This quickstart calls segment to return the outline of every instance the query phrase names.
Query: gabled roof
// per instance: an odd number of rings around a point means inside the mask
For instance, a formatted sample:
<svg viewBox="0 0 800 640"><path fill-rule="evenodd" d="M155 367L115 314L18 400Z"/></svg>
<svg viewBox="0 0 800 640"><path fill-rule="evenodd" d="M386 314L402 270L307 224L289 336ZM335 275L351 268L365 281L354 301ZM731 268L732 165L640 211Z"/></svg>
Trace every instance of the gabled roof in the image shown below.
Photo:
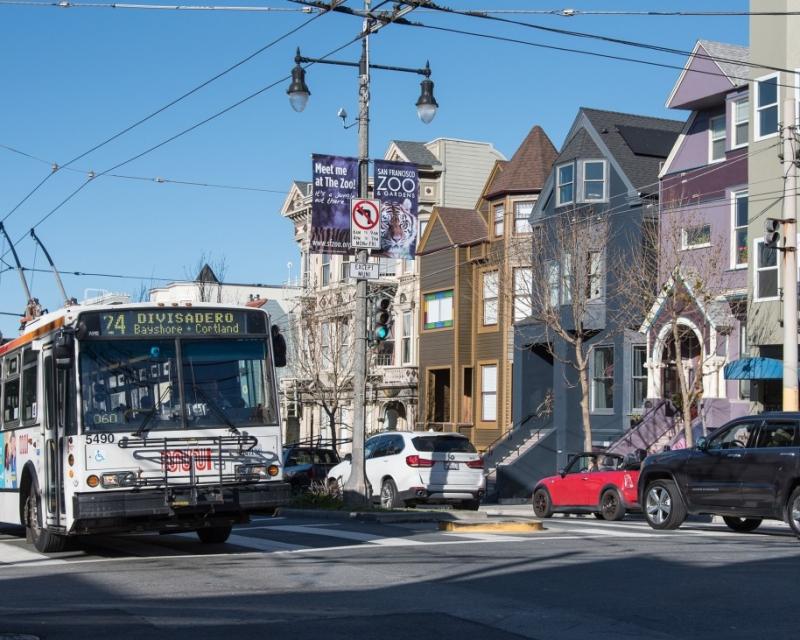
<svg viewBox="0 0 800 640"><path fill-rule="evenodd" d="M747 47L707 40L698 40L686 61L682 71L671 91L665 104L669 108L690 109L705 108L711 103L720 101L720 96L735 88L746 87L751 74L749 64L750 53Z"/></svg>
<svg viewBox="0 0 800 640"><path fill-rule="evenodd" d="M636 190L644 194L658 193L658 176L660 165L667 157L672 146L683 128L683 121L651 117L585 108L580 108L600 137L601 142L609 151ZM660 140L656 148L640 147L632 142L631 131L638 137L651 136Z"/></svg>
<svg viewBox="0 0 800 640"><path fill-rule="evenodd" d="M438 159L422 142L393 140L390 144L395 146L408 162L423 166L432 167L441 165Z"/></svg>
<svg viewBox="0 0 800 640"><path fill-rule="evenodd" d="M469 246L488 240L488 233L486 224L482 216L473 209L446 207L435 207L417 251L420 256L451 246ZM441 225L450 244L439 246L428 246L428 241L436 224Z"/></svg>
<svg viewBox="0 0 800 640"><path fill-rule="evenodd" d="M206 262L198 274L195 280L196 282L209 283L219 284L219 280L211 267Z"/></svg>
<svg viewBox="0 0 800 640"><path fill-rule="evenodd" d="M511 159L503 164L502 169L495 174L494 178L485 195L488 198L504 194L538 192L543 188L551 169L553 163L558 153L548 136L539 125L535 125L516 151Z"/></svg>

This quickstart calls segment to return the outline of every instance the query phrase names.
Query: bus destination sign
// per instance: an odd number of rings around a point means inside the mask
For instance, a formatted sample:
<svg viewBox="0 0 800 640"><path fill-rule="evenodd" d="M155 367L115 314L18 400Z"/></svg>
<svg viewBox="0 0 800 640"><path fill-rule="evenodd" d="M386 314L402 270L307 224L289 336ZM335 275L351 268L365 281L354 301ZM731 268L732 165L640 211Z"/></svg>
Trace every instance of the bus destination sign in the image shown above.
<svg viewBox="0 0 800 640"><path fill-rule="evenodd" d="M198 309L172 310L158 309L107 311L85 314L82 319L87 337L186 337L228 335L237 335L249 333L266 333L266 323L264 314L243 311Z"/></svg>

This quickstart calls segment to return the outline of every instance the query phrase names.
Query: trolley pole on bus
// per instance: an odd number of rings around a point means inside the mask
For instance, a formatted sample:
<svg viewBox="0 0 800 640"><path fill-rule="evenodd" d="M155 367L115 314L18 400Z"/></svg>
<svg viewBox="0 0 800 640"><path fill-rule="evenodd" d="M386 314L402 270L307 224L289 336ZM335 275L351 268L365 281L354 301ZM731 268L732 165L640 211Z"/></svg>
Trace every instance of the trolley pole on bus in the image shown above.
<svg viewBox="0 0 800 640"><path fill-rule="evenodd" d="M310 94L304 79L304 72L300 63L316 63L358 67L359 73L358 154L359 176L359 198L366 199L369 195L369 128L370 68L422 75L421 94L416 104L419 117L426 125L432 120L438 106L433 95L433 86L429 64L422 68L412 68L369 64L369 35L412 10L413 6L398 8L389 16L379 22L370 12L370 0L364 0L364 20L361 41L361 55L358 63L304 57L298 52L295 59L297 65L292 74L292 84L287 92L294 109L301 112ZM353 416L351 470L350 476L343 489L345 503L351 508L365 505L368 499L364 451L366 428L366 402L367 358L369 337L367 333L367 314L368 280L356 279L356 292L354 326L355 344L353 375ZM369 255L367 249L360 249L356 254L356 263L367 265ZM334 1L328 8L335 11L340 2Z"/></svg>

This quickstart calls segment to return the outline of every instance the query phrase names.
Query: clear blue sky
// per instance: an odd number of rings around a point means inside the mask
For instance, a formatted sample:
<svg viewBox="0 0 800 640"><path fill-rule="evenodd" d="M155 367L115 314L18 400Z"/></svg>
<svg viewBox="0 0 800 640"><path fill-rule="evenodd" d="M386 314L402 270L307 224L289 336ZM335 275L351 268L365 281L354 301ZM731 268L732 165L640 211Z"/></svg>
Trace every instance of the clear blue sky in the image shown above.
<svg viewBox="0 0 800 640"><path fill-rule="evenodd" d="M355 114L357 81L354 69L318 65L309 69L307 79L312 95L305 113L291 111L283 83L212 122L116 171L120 174L273 189L280 193L225 190L99 177L37 229L61 269L180 279L193 270L202 253L227 260L229 281L283 283L287 276L287 261L299 266L291 224L278 214L291 179L309 179L311 153L356 155L357 128L344 130L335 114L340 106ZM3 61L0 109L0 144L62 164L308 19L301 13L188 12L11 6L0 6L0 57ZM614 61L395 25L384 29L370 41L374 63L418 67L430 59L440 110L432 124L424 125L417 118L418 76L374 71L372 91L371 156L381 157L391 139L420 140L449 137L488 141L509 158L533 124L540 124L558 147L580 106L683 119L684 113L667 113L663 104L680 71ZM358 18L328 14L208 87L73 166L98 173L167 138L289 73L296 45L312 58L324 55L359 33ZM747 45L747 17L563 17L509 16L545 25L603 34L689 50L700 37ZM475 19L417 11L408 17L426 23L679 65L682 57L554 35ZM469 0L446 3L458 8L492 9L715 10L747 10L745 0L674 2L611 0L556 2L525 0ZM5 222L15 240L85 180L83 174L61 171ZM0 218L50 171L45 164L0 149ZM87 287L132 292L138 290L141 281L64 275L69 294L82 298ZM0 311L20 313L25 301L15 272L0 275ZM37 273L32 288L45 306L56 308L60 300L50 274ZM17 246L25 266L47 266L28 238ZM6 337L16 335L16 319L0 315L0 329ZM356 60L360 51L355 43L335 57ZM262 0L261 6L297 8L285 0ZM361 0L349 0L347 6L358 7Z"/></svg>

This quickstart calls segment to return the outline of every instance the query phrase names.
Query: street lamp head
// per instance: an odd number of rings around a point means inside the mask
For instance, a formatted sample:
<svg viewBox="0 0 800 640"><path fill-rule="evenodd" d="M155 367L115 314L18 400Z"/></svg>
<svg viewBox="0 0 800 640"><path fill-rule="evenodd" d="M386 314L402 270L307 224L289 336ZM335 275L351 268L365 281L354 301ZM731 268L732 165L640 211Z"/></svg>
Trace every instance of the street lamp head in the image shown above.
<svg viewBox="0 0 800 640"><path fill-rule="evenodd" d="M433 94L434 84L430 77L430 70L429 63L426 62L426 77L421 83L421 94L416 104L417 108L418 116L423 123L428 124L432 121L436 114L438 106Z"/></svg>
<svg viewBox="0 0 800 640"><path fill-rule="evenodd" d="M297 112L301 112L305 109L310 93L305 81L305 70L301 65L299 59L300 53L298 48L296 59L296 64L291 73L291 82L287 92L292 108Z"/></svg>

